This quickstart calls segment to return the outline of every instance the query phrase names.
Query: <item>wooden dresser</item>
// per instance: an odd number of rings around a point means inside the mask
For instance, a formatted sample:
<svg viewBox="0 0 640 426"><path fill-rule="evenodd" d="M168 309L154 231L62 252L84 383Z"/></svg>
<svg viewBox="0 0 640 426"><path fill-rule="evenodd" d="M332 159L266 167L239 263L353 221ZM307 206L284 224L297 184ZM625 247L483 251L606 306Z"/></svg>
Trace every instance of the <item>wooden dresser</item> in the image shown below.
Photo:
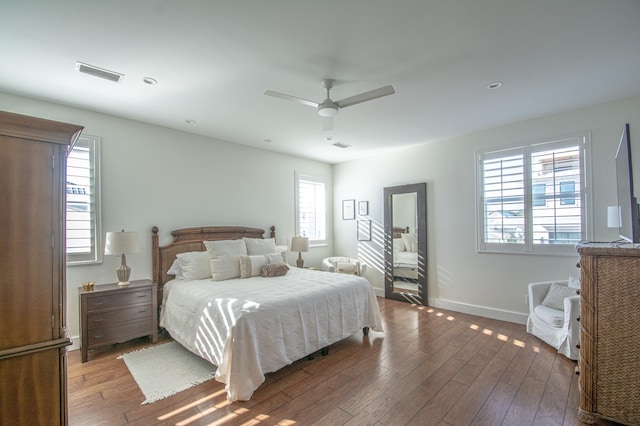
<svg viewBox="0 0 640 426"><path fill-rule="evenodd" d="M580 395L579 418L582 422L591 424L602 418L630 425L640 425L640 248L612 248L604 245L587 244L578 246L581 271L581 324L579 365L580 369L579 390Z"/></svg>
<svg viewBox="0 0 640 426"><path fill-rule="evenodd" d="M0 111L0 233L2 239L0 253L0 425L52 425L67 424L66 371L66 351L71 342L66 327L65 281L66 263L65 245L66 177L66 155L80 134L83 127Z"/></svg>
<svg viewBox="0 0 640 426"><path fill-rule="evenodd" d="M149 280L131 281L129 286L119 286L115 284L96 285L93 290L86 291L81 287L79 288L81 328L81 357L83 362L88 361L88 350L105 345L124 342L139 337L149 335L153 343L157 342L158 323L157 318L157 286Z"/></svg>

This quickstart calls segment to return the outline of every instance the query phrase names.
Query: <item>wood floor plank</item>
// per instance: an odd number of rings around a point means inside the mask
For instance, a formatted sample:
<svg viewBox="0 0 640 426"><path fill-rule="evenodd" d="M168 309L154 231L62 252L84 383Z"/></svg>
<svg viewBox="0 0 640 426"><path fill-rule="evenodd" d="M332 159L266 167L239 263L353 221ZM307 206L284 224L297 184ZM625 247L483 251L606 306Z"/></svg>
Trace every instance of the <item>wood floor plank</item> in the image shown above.
<svg viewBox="0 0 640 426"><path fill-rule="evenodd" d="M526 333L524 326L430 307L424 307L378 298L385 332L373 332L366 337L359 332L329 347L329 356L317 354L313 360L302 359L266 376L265 381L256 391L250 401L227 402L224 384L212 380L152 404L140 405L144 398L123 361L116 359L119 354L150 346L149 340L145 338L89 352L89 362L81 364L79 351L70 352L68 358L69 425L186 425L362 425L392 426L409 424L450 426L469 425L511 425L556 424L566 426L582 426L577 417L578 395L578 378L574 371L575 364L533 336ZM170 337L161 335L159 344L169 341Z"/></svg>

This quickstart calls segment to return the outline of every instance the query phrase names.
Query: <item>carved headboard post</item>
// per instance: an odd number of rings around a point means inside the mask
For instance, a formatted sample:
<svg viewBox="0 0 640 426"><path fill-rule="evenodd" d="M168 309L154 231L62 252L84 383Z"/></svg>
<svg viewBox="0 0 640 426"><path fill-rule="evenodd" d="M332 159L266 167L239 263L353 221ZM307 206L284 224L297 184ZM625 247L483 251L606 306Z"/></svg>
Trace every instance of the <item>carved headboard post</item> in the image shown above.
<svg viewBox="0 0 640 426"><path fill-rule="evenodd" d="M159 270L159 239L158 232L159 230L157 226L153 226L152 229L152 282L158 284L161 282L161 278Z"/></svg>
<svg viewBox="0 0 640 426"><path fill-rule="evenodd" d="M271 226L270 229L270 236L271 238L275 238L275 226Z"/></svg>

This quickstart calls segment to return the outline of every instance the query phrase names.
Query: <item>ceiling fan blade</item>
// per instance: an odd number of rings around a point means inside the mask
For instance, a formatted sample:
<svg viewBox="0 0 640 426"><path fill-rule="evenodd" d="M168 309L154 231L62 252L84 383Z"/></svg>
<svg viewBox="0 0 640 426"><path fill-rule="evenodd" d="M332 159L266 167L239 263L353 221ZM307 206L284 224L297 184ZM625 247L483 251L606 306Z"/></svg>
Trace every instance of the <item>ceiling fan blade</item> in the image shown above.
<svg viewBox="0 0 640 426"><path fill-rule="evenodd" d="M286 100L292 101L308 106L316 108L318 107L318 103L307 100L289 95L269 90L266 90L264 94L270 96Z"/></svg>
<svg viewBox="0 0 640 426"><path fill-rule="evenodd" d="M357 104L374 99L393 94L395 93L393 86L389 85L384 87L383 87L366 92L336 101L336 103L340 108L344 108L353 105Z"/></svg>
<svg viewBox="0 0 640 426"><path fill-rule="evenodd" d="M328 131L332 131L333 129L333 117L329 116L331 117L324 117L322 118L323 124L323 131L327 132Z"/></svg>

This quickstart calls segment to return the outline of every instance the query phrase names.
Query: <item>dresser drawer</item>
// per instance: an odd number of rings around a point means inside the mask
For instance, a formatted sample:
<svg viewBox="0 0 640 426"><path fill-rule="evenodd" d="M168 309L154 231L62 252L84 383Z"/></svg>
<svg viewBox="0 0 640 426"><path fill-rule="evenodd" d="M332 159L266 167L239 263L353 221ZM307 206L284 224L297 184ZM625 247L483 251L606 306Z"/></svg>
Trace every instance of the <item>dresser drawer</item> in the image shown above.
<svg viewBox="0 0 640 426"><path fill-rule="evenodd" d="M148 305L134 306L128 308L103 312L93 313L89 314L87 326L90 331L94 331L103 328L125 323L131 321L151 318L153 309L151 304Z"/></svg>
<svg viewBox="0 0 640 426"><path fill-rule="evenodd" d="M99 346L104 344L122 342L138 337L149 335L152 327L152 318L150 317L146 319L124 323L116 327L110 327L93 330L88 330L88 347L91 348L95 346Z"/></svg>
<svg viewBox="0 0 640 426"><path fill-rule="evenodd" d="M152 292L148 289L143 290L107 295L96 295L87 299L87 312L93 312L116 307L120 307L128 305L147 304L152 304Z"/></svg>

